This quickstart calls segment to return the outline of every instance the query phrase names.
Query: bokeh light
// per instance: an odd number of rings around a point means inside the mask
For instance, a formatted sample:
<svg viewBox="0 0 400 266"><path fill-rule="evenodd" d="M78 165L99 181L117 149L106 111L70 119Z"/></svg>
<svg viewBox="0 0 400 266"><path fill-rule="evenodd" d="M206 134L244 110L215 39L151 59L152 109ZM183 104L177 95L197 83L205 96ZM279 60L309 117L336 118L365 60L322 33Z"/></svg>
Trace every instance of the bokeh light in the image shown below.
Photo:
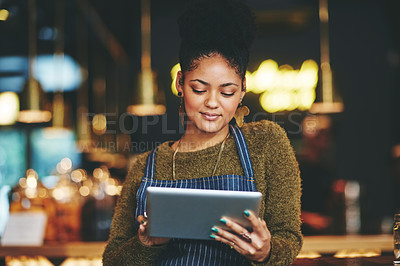
<svg viewBox="0 0 400 266"><path fill-rule="evenodd" d="M19 107L19 100L18 95L14 92L2 92L4 93L0 93L0 125L10 125L15 123L18 117L20 105Z"/></svg>

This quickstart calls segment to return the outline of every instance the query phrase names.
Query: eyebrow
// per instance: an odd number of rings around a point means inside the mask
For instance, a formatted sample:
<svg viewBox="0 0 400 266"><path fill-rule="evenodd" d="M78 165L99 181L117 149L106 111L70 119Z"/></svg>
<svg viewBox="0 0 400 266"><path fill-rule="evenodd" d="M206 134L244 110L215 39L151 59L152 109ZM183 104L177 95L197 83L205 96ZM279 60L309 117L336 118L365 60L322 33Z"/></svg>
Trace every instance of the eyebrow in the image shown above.
<svg viewBox="0 0 400 266"><path fill-rule="evenodd" d="M233 86L231 85L235 86L239 87L240 86L236 84L231 82L229 82L227 83L222 84L218 87L224 87ZM204 85L209 86L211 85L205 81L199 79L195 79L193 80L189 80L195 82L196 82L196 81Z"/></svg>

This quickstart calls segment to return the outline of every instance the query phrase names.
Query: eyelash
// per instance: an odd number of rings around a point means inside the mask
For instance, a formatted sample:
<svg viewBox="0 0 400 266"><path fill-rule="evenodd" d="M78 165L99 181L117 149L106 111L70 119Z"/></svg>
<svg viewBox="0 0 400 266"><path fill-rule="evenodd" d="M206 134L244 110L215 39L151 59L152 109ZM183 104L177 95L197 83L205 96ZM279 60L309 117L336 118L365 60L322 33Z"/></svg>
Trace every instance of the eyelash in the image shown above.
<svg viewBox="0 0 400 266"><path fill-rule="evenodd" d="M200 91L193 88L192 87L193 92L197 94L200 94L206 92L204 91Z"/></svg>
<svg viewBox="0 0 400 266"><path fill-rule="evenodd" d="M221 92L222 95L228 97L232 96L236 93L235 92L231 93L223 93ZM197 94L201 94L207 91L200 91L193 88L192 87L193 92Z"/></svg>

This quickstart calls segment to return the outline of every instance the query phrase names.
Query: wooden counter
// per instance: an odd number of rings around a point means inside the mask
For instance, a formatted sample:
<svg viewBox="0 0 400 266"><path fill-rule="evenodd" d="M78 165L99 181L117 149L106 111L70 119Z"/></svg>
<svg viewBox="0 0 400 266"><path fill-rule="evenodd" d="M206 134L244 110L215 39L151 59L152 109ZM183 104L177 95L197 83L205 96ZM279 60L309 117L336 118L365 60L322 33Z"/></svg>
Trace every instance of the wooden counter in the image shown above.
<svg viewBox="0 0 400 266"><path fill-rule="evenodd" d="M11 256L42 256L50 258L82 257L92 258L97 257L101 257L103 253L106 243L102 242L69 242L64 244L56 243L53 244L49 243L39 247L32 247L20 246L16 247L10 246L0 246L0 257Z"/></svg>
<svg viewBox="0 0 400 266"><path fill-rule="evenodd" d="M393 236L388 234L389 235L356 235L334 236L310 236L304 237L304 241L302 249L303 252L309 252L314 251L323 254L334 253L340 250L355 249L377 249L383 252L393 252Z"/></svg>
<svg viewBox="0 0 400 266"><path fill-rule="evenodd" d="M393 239L392 235L348 235L346 236L310 236L304 237L304 242L302 252L316 252L322 254L332 254L340 250L351 249L372 249L379 250L383 252L393 252ZM48 243L40 247L8 247L0 246L0 257L11 256L44 256L50 258L84 257L90 258L93 257L101 257L105 247L105 242L68 242L70 243L61 244L57 243L53 244Z"/></svg>

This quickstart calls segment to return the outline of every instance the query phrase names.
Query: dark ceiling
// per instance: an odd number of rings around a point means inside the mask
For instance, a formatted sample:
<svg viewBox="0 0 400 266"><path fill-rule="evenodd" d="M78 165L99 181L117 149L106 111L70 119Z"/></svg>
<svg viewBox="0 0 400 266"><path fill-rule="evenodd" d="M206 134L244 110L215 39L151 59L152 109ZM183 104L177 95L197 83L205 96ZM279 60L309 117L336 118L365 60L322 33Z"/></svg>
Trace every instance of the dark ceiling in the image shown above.
<svg viewBox="0 0 400 266"><path fill-rule="evenodd" d="M127 55L135 57L138 52L138 41L140 37L140 0L124 0L110 1L96 0L92 1L84 0L36 0L37 14L37 46L38 53L50 53L55 50L57 36L60 30L64 31L64 40L65 52L73 55L82 43L82 38L80 34L94 32L101 42L107 42L101 38L109 38L111 33ZM303 24L309 22L310 12L315 17L317 4L317 0L292 0L288 1L270 0L247 0L246 3L257 12L259 23L276 30L276 25L286 26ZM0 0L0 7L9 10L10 15L7 21L0 21L0 55L28 55L28 0ZM152 24L157 25L157 21L169 21L167 27L176 29L176 19L189 1L177 0L170 1L152 0L151 5ZM161 43L153 43L154 47L159 48ZM158 32L155 28L153 34L157 36ZM177 32L171 38L178 38ZM61 20L64 13L65 19Z"/></svg>

